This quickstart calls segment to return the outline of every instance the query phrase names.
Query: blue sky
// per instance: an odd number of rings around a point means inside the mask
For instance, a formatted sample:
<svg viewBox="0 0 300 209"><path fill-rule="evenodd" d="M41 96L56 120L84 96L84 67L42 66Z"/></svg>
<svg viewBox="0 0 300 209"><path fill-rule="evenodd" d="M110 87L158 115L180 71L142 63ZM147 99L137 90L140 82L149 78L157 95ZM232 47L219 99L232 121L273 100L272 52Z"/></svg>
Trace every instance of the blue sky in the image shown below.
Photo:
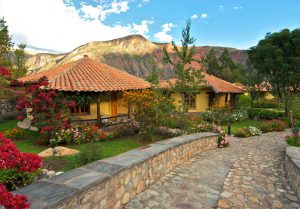
<svg viewBox="0 0 300 209"><path fill-rule="evenodd" d="M300 0L88 0L84 1L70 0L0 0L0 15L6 18L15 42L20 43L26 43L31 49L41 49L46 51L63 52L69 51L80 45L90 41L107 40L131 34L140 33L152 41L159 42L179 41L182 29L187 19L192 17L192 34L197 40L196 45L205 45L224 46L242 49L246 49L254 45L269 32L274 32L286 28L294 29L300 27Z"/></svg>

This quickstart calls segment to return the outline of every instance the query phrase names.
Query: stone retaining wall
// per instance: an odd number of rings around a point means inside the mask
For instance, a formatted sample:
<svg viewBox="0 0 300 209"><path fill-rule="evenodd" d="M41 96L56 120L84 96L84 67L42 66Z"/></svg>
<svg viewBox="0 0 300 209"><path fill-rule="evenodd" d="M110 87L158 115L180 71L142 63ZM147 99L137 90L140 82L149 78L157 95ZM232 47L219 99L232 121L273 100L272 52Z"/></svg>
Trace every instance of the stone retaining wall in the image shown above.
<svg viewBox="0 0 300 209"><path fill-rule="evenodd" d="M121 154L117 156L101 160L95 162L54 177L49 180L41 180L16 191L19 194L27 195L32 204L31 208L36 209L52 208L59 209L118 209L128 202L140 192L144 190L152 183L169 172L177 165L185 162L194 155L203 151L216 148L218 135L211 133L199 133L195 134L177 137L155 143Z"/></svg>
<svg viewBox="0 0 300 209"><path fill-rule="evenodd" d="M286 150L285 169L286 174L290 185L295 191L297 194L298 198L300 198L300 149L299 147L287 146Z"/></svg>

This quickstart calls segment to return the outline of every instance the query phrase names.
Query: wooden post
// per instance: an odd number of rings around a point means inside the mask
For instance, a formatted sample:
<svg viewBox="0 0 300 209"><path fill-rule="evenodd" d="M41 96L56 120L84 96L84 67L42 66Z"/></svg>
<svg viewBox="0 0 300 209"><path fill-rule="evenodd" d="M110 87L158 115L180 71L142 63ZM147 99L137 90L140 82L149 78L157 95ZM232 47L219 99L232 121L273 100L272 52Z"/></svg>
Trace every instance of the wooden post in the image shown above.
<svg viewBox="0 0 300 209"><path fill-rule="evenodd" d="M100 101L101 103L100 98L100 93L97 93L97 125L100 129L102 127L102 123L100 111Z"/></svg>

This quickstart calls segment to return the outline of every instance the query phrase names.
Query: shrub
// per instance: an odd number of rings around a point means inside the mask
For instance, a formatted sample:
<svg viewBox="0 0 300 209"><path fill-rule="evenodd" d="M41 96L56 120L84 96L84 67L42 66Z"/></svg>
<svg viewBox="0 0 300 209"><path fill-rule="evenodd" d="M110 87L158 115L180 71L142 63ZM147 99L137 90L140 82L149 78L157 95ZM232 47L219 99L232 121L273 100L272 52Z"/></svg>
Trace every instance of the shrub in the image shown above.
<svg viewBox="0 0 300 209"><path fill-rule="evenodd" d="M26 196L16 194L16 195L13 194L6 189L5 186L0 184L0 207L2 204L5 208L6 209L27 209L29 208L31 204L27 202L29 201L28 200Z"/></svg>
<svg viewBox="0 0 300 209"><path fill-rule="evenodd" d="M228 147L230 142L228 137L227 137L225 132L222 128L222 127L216 125L212 123L213 124L207 123L200 123L194 127L194 131L197 132L212 132L217 133L219 134L218 143L217 141L218 147Z"/></svg>
<svg viewBox="0 0 300 209"><path fill-rule="evenodd" d="M246 127L237 129L236 133L235 134L236 138L237 137L248 138L246 137L261 135L262 133L263 132L259 129L253 126L250 126Z"/></svg>
<svg viewBox="0 0 300 209"><path fill-rule="evenodd" d="M141 134L145 137L143 138L151 139L153 135L155 128L159 127L166 122L175 111L175 106L172 99L158 91L146 90L141 91L129 92L124 93L124 101L127 103L130 110L130 113L133 118L139 125Z"/></svg>
<svg viewBox="0 0 300 209"><path fill-rule="evenodd" d="M76 157L77 164L78 166L82 166L95 161L101 159L102 155L101 147L100 143L94 143L92 144L88 144L86 148L79 153Z"/></svg>
<svg viewBox="0 0 300 209"><path fill-rule="evenodd" d="M235 133L234 135L237 137L246 138L251 136L251 135L248 129L244 127L245 128L238 128Z"/></svg>
<svg viewBox="0 0 300 209"><path fill-rule="evenodd" d="M277 119L283 117L284 117L285 112L284 114L284 112L274 111L275 110L261 109L254 108L251 110L249 110L249 115L251 118L255 118L268 120Z"/></svg>
<svg viewBox="0 0 300 209"><path fill-rule="evenodd" d="M0 135L0 183L4 184L8 190L14 190L20 187L27 185L33 181L35 177L39 174L42 163L42 158L34 154L30 153L24 153L20 152L10 139L5 138L1 132Z"/></svg>
<svg viewBox="0 0 300 209"><path fill-rule="evenodd" d="M71 124L69 128L59 130L55 135L55 139L57 140L57 144L65 144L63 143L72 144L78 144L92 142L99 141L103 141L107 140L108 136L108 132L105 132L101 129L95 126L87 126L73 125Z"/></svg>
<svg viewBox="0 0 300 209"><path fill-rule="evenodd" d="M208 122L210 122L218 124L226 124L228 121L233 122L241 121L246 119L249 118L248 112L245 110L235 110L231 112L231 110L224 108L220 108L222 109L214 109L206 111L202 113L201 114L202 119Z"/></svg>
<svg viewBox="0 0 300 209"><path fill-rule="evenodd" d="M24 130L19 128L11 128L13 129L6 130L4 133L5 137L15 140L20 140L24 139Z"/></svg>
<svg viewBox="0 0 300 209"><path fill-rule="evenodd" d="M281 120L270 120L272 121L267 121L262 124L261 129L263 133L274 131L283 131L288 127L286 123Z"/></svg>
<svg viewBox="0 0 300 209"><path fill-rule="evenodd" d="M286 139L287 144L290 144L288 145L293 146L300 147L300 138L299 137L291 136L287 136Z"/></svg>
<svg viewBox="0 0 300 209"><path fill-rule="evenodd" d="M113 130L113 134L112 135L116 138L126 137L133 136L139 133L140 130L139 125L138 123L132 120L128 120L124 121L118 126Z"/></svg>
<svg viewBox="0 0 300 209"><path fill-rule="evenodd" d="M256 108L277 108L278 106L277 102L274 100L265 100L263 101L257 101L253 103L253 107Z"/></svg>
<svg viewBox="0 0 300 209"><path fill-rule="evenodd" d="M251 99L250 96L244 94L242 95L241 95L238 97L237 104L236 104L239 109L242 109L250 107L251 103Z"/></svg>

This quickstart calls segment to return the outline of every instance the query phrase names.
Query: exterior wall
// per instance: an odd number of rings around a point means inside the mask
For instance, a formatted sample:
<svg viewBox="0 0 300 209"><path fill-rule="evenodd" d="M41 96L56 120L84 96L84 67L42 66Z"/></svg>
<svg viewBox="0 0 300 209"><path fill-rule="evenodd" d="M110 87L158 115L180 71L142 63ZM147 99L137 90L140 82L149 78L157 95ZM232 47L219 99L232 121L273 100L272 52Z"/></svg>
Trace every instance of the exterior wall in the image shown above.
<svg viewBox="0 0 300 209"><path fill-rule="evenodd" d="M217 141L218 135L213 133L196 133L198 134L186 135L154 143L141 148L136 149L111 158L100 160L82 167L75 169L47 180L41 180L14 192L18 194L27 195L31 204L31 209L44 209L48 208L55 209L92 209L96 208L107 209L121 209L123 204L126 204L138 194L146 189L158 179L166 175L178 165L187 162L193 156L204 151L217 148Z"/></svg>
<svg viewBox="0 0 300 209"><path fill-rule="evenodd" d="M206 91L202 90L199 94L196 94L196 108L192 108L188 111L191 112L202 112L206 111L209 107L209 96ZM226 99L226 94L218 94L220 95L216 95L215 105L212 107L217 108L221 108L226 106L226 104L225 97ZM171 96L175 100L174 102L177 107L180 107L182 100L182 94L175 92L177 93L172 93Z"/></svg>
<svg viewBox="0 0 300 209"><path fill-rule="evenodd" d="M100 113L103 117L103 115L107 116L111 116L111 96L108 92L108 94L101 94L100 97ZM97 105L96 101L93 101L90 105L90 114L86 115L79 115L75 117L79 117L82 119L96 119L97 117ZM121 92L118 94L117 109L118 114L128 114L128 110L125 104L122 96L122 92Z"/></svg>

